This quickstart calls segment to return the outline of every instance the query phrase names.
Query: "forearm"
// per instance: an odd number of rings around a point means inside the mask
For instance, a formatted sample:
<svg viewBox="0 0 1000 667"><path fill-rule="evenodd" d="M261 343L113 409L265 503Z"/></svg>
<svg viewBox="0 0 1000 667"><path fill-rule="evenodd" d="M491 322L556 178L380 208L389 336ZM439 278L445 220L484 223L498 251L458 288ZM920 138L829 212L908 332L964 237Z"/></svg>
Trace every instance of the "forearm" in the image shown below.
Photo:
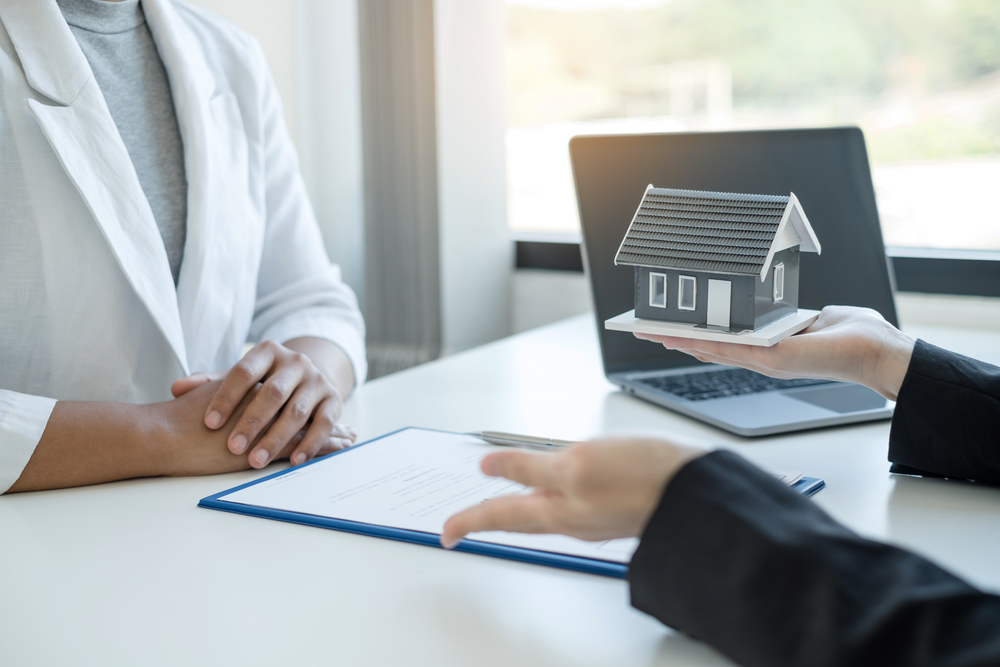
<svg viewBox="0 0 1000 667"><path fill-rule="evenodd" d="M1000 621L1000 598L982 593L917 555L861 538L842 527L814 505L734 455L717 452L685 466L671 482L645 532L630 568L633 604L667 624L703 640L741 664L821 667L848 664L993 664L1000 659L1000 637L994 631Z"/></svg>
<svg viewBox="0 0 1000 667"><path fill-rule="evenodd" d="M337 345L327 340L313 337L303 337L290 340L284 343L285 347L306 355L313 363L337 389L344 398L348 397L355 387L355 380L353 367L346 353Z"/></svg>
<svg viewBox="0 0 1000 667"><path fill-rule="evenodd" d="M23 472L7 493L80 486L136 477L161 475L164 462L162 452L149 435L156 429L148 407L116 403L59 401L55 406L40 440Z"/></svg>

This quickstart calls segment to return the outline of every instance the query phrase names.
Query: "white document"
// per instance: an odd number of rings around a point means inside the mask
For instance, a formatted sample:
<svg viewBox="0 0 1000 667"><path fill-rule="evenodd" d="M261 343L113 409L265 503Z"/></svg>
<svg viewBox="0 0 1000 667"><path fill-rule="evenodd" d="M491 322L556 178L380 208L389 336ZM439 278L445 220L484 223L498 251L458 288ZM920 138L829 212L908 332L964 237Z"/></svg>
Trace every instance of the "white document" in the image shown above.
<svg viewBox="0 0 1000 667"><path fill-rule="evenodd" d="M223 501L440 535L447 517L463 509L505 495L527 492L526 487L508 480L488 477L481 473L479 464L484 455L502 448L467 435L411 428L221 497ZM475 534L472 540L627 564L638 546L638 538L629 538L598 542L589 542L565 536L488 532ZM780 480L790 485L802 477L801 473L771 473Z"/></svg>
<svg viewBox="0 0 1000 667"><path fill-rule="evenodd" d="M447 517L463 509L499 496L525 492L525 487L507 480L487 477L480 472L479 463L483 456L500 448L471 436L412 428L402 431L294 471L221 497L224 501L440 535ZM594 543L559 535L529 535L499 532L475 533L473 540L628 564L639 540L631 538Z"/></svg>

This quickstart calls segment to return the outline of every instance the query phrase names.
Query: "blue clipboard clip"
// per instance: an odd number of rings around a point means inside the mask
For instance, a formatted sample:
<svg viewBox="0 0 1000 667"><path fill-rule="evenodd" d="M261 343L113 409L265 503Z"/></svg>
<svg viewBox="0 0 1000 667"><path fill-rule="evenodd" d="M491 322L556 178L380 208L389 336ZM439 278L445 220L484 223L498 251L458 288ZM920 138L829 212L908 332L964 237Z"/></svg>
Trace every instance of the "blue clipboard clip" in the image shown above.
<svg viewBox="0 0 1000 667"><path fill-rule="evenodd" d="M822 489L825 488L826 484L824 480L818 478L808 477L803 477L790 487L802 495L808 497L813 495Z"/></svg>

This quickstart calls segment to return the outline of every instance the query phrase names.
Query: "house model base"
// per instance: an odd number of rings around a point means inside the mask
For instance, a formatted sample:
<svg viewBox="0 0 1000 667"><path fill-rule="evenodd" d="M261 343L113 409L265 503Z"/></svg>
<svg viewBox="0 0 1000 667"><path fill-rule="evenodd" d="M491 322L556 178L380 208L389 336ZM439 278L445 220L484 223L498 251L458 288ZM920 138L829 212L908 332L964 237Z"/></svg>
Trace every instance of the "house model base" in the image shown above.
<svg viewBox="0 0 1000 667"><path fill-rule="evenodd" d="M803 309L799 310L754 331L750 330L734 333L724 329L697 325L637 318L632 310L605 321L605 328L609 330L667 336L691 339L769 347L810 326L818 317L819 311Z"/></svg>
<svg viewBox="0 0 1000 667"><path fill-rule="evenodd" d="M663 322L672 331L683 330L691 338L693 327L726 335L747 331L772 331L771 325L779 321L787 324L798 310L800 254L821 252L819 242L794 192L787 195L742 194L657 188L649 184L615 257L615 265L634 268L634 315L648 322Z"/></svg>

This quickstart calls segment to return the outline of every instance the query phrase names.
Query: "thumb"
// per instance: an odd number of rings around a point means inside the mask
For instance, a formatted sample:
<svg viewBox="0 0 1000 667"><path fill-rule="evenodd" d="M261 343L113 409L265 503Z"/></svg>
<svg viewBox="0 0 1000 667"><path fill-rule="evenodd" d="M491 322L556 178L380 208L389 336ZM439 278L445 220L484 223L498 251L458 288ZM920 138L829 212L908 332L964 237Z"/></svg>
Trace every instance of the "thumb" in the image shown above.
<svg viewBox="0 0 1000 667"><path fill-rule="evenodd" d="M172 394L176 399L196 388L208 383L223 379L224 373L214 373L198 372L174 382L171 387Z"/></svg>

